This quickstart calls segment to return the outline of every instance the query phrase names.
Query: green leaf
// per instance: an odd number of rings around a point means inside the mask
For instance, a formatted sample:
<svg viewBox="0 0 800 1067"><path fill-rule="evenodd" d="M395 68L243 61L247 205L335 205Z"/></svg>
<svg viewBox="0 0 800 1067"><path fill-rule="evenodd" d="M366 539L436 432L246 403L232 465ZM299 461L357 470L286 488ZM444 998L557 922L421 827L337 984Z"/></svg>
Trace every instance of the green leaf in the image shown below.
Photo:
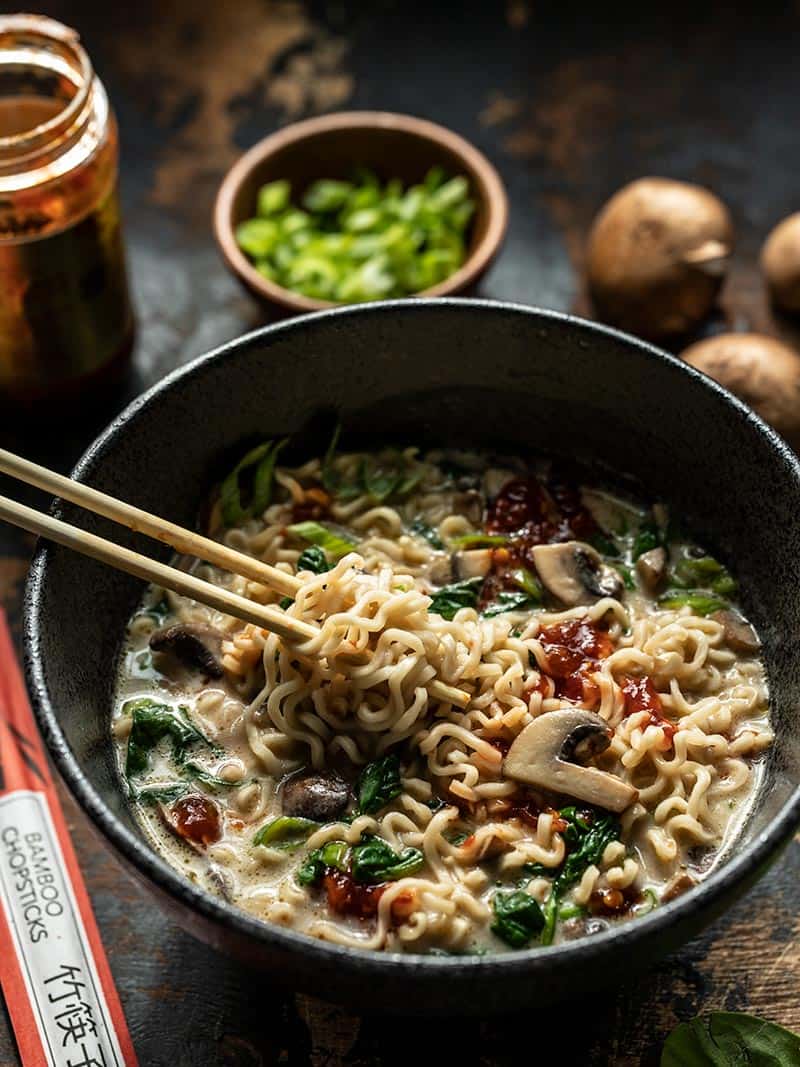
<svg viewBox="0 0 800 1067"><path fill-rule="evenodd" d="M681 1024L673 1030L665 1042L661 1059L661 1067L792 1067L800 1062L800 1037L779 1025L745 1013L727 1012L714 1012Z"/></svg>
<svg viewBox="0 0 800 1067"><path fill-rule="evenodd" d="M545 921L541 908L534 898L522 890L514 890L509 892L496 892L493 897L492 904L495 916L491 929L495 934L513 948L523 948L538 933L543 929Z"/></svg>
<svg viewBox="0 0 800 1067"><path fill-rule="evenodd" d="M380 463L370 456L365 462L363 469L364 486L368 494L377 502L383 502L397 490L402 474L400 468Z"/></svg>
<svg viewBox="0 0 800 1067"><path fill-rule="evenodd" d="M195 744L204 744L213 748L210 741L190 722L187 708L161 704L149 698L140 698L124 703L123 714L130 714L132 718L126 757L126 776L131 777L148 771L150 751L164 738L170 738L175 759L179 762L183 761L187 748Z"/></svg>
<svg viewBox="0 0 800 1067"><path fill-rule="evenodd" d="M728 609L729 603L725 600L711 595L693 591L669 590L658 601L659 606L664 610L677 610L684 606L688 606L694 614L701 616L712 614L717 611Z"/></svg>
<svg viewBox="0 0 800 1067"><path fill-rule="evenodd" d="M568 855L554 879L552 887L544 908L544 926L541 937L542 944L552 944L562 896L570 887L578 882L587 868L598 863L608 844L618 839L621 832L620 820L610 813L599 809L580 810L573 805L559 811L560 818L568 823L563 833Z"/></svg>
<svg viewBox="0 0 800 1067"><path fill-rule="evenodd" d="M358 882L375 883L394 880L414 874L421 869L425 862L423 854L419 849L409 847L397 854L387 842L378 837L366 836L352 849L351 872L353 878Z"/></svg>
<svg viewBox="0 0 800 1067"><path fill-rule="evenodd" d="M349 853L349 846L345 841L336 840L327 843L309 854L296 871L296 880L301 885L307 886L317 884L324 874L327 867L346 872Z"/></svg>
<svg viewBox="0 0 800 1067"><path fill-rule="evenodd" d="M242 781L233 782L222 778L206 770L194 762L186 762L181 769L181 773L185 776L201 784L214 791L221 789L227 789L240 786Z"/></svg>
<svg viewBox="0 0 800 1067"><path fill-rule="evenodd" d="M220 490L220 501L222 518L226 526L231 526L257 514L261 514L270 503L275 464L278 453L286 445L288 438L278 442L267 441L248 452L222 482ZM252 479L249 504L245 505L242 500L244 487L242 476L252 470Z"/></svg>
<svg viewBox="0 0 800 1067"><path fill-rule="evenodd" d="M265 824L256 834L253 840L254 845L263 845L284 850L291 851L299 847L314 830L318 828L320 824L312 820L298 817L280 816Z"/></svg>
<svg viewBox="0 0 800 1067"><path fill-rule="evenodd" d="M632 552L632 557L635 562L643 554L656 548L663 544L663 539L660 530L653 519L645 519L641 523L633 543Z"/></svg>
<svg viewBox="0 0 800 1067"><path fill-rule="evenodd" d="M348 553L356 550L357 546L319 523L312 521L307 521L301 523L290 525L287 530L294 535L321 548L331 555L336 561Z"/></svg>
<svg viewBox="0 0 800 1067"><path fill-rule="evenodd" d="M325 573L330 570L332 565L329 563L322 548L315 545L303 550L298 559L297 566L297 571L310 571L316 574L320 574Z"/></svg>
<svg viewBox="0 0 800 1067"><path fill-rule="evenodd" d="M426 523L420 518L416 518L409 527L409 532L413 535L421 537L429 543L433 548L441 550L444 546L438 533L435 529Z"/></svg>
<svg viewBox="0 0 800 1067"><path fill-rule="evenodd" d="M357 785L358 804L359 812L372 815L387 805L402 792L399 758L394 754L389 754L366 765L359 777Z"/></svg>
<svg viewBox="0 0 800 1067"><path fill-rule="evenodd" d="M480 613L486 618L497 616L511 611L531 611L540 605L541 601L533 598L523 591L512 591L506 590L500 592L494 601Z"/></svg>
<svg viewBox="0 0 800 1067"><path fill-rule="evenodd" d="M168 804L172 803L186 794L190 788L189 784L184 782L175 782L170 784L150 786L138 789L131 785L131 796L133 800L146 805L161 804Z"/></svg>
<svg viewBox="0 0 800 1067"><path fill-rule="evenodd" d="M478 604L483 578L477 577L442 587L432 594L432 602L428 609L430 613L438 614L447 620L452 620L459 609L466 607L475 608Z"/></svg>

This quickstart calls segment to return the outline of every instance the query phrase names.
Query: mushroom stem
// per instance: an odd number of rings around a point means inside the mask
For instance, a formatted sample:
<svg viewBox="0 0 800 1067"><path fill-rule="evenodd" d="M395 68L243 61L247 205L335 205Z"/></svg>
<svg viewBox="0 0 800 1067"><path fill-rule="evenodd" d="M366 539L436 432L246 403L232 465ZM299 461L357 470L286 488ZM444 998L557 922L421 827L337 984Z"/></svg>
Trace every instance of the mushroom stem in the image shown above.
<svg viewBox="0 0 800 1067"><path fill-rule="evenodd" d="M638 798L638 791L614 775L594 767L581 766L564 758L568 754L575 754L580 744L584 751L588 749L597 753L607 748L610 742L607 725L599 716L579 708L564 708L542 714L523 730L511 746L504 762L504 775L529 784L570 796L617 813L624 811ZM594 744L586 745L591 736Z"/></svg>

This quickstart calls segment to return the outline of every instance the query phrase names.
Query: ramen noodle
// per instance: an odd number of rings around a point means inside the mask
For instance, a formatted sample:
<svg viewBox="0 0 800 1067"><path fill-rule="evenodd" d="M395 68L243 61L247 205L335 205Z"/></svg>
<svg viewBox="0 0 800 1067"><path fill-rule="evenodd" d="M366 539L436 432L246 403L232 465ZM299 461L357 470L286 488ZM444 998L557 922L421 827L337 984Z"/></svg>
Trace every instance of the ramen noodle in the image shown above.
<svg viewBox="0 0 800 1067"><path fill-rule="evenodd" d="M685 537L661 504L645 505L544 462L454 450L336 452L336 441L326 455L296 466L281 465L283 443L267 443L249 453L222 483L210 506L207 530L213 538L304 579L295 599L186 557L176 563L207 580L320 627L318 635L296 646L176 594L150 587L129 625L112 725L121 779L144 832L168 861L190 879L261 920L343 945L396 952L475 953L512 951L585 936L646 914L699 882L724 856L745 818L759 781L762 753L771 742L767 689L755 632L736 606L736 581L723 564ZM465 691L470 701L464 710L430 695L432 678Z"/></svg>

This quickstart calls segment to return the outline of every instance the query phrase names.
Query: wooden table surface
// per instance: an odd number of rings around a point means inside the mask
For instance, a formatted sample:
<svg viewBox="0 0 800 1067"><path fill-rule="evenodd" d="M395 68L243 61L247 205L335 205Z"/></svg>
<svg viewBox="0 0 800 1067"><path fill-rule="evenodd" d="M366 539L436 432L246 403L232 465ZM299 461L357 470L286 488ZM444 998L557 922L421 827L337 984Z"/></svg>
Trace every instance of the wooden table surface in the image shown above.
<svg viewBox="0 0 800 1067"><path fill-rule="evenodd" d="M0 427L2 442L65 470L123 402L175 366L265 321L263 312L228 275L211 240L210 209L218 180L241 151L278 125L322 111L347 107L395 109L438 120L475 141L497 164L510 190L511 224L505 248L480 293L561 309L587 310L579 280L585 230L598 206L622 183L646 173L685 178L712 186L731 207L739 234L736 256L718 313L707 329L755 327L792 337L791 325L772 320L755 266L759 245L773 223L800 206L797 39L800 17L786 5L761 4L751 15L708 4L639 21L572 4L500 4L301 3L249 0L205 5L186 0L103 5L74 0L38 5L79 29L116 106L121 129L126 232L139 327L133 371L122 392L92 416L68 414L60 427L47 420L19 432ZM633 982L609 973L608 987L589 1000L538 1013L536 988L524 1019L402 1022L357 1015L273 985L193 940L155 910L148 895L131 881L62 789L65 806L142 1065L361 1065L442 1062L491 1065L518 1062L523 1039L535 1054L558 1053L558 1064L656 1064L664 1036L678 1021L711 1009L743 1009L800 1029L800 946L795 940L800 892L800 849L795 841L760 884L705 934ZM0 528L0 595L17 629L31 539ZM7 1019L0 1015L0 1065L17 1063Z"/></svg>

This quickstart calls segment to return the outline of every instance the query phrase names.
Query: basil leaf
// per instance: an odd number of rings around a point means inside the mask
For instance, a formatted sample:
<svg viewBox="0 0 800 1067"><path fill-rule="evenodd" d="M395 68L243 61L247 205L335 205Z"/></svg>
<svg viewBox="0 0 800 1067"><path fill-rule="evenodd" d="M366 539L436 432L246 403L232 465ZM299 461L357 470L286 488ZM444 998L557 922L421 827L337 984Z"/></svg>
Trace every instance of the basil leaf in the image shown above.
<svg viewBox="0 0 800 1067"><path fill-rule="evenodd" d="M712 595L693 591L669 590L659 598L658 605L665 610L676 610L687 605L695 615L706 616L718 611L729 608L729 603L725 600Z"/></svg>
<svg viewBox="0 0 800 1067"><path fill-rule="evenodd" d="M443 549L444 545L436 530L427 524L422 519L418 518L414 520L409 528L409 532L413 535L421 537L427 541L434 549Z"/></svg>
<svg viewBox="0 0 800 1067"><path fill-rule="evenodd" d="M253 839L254 845L266 845L276 848L289 851L293 850L300 846L306 839L320 824L312 820L298 817L280 816L267 823L258 831Z"/></svg>
<svg viewBox="0 0 800 1067"><path fill-rule="evenodd" d="M397 854L387 842L377 837L368 836L352 849L351 872L353 879L359 882L376 883L395 880L414 874L424 865L424 855L419 849L409 847Z"/></svg>
<svg viewBox="0 0 800 1067"><path fill-rule="evenodd" d="M514 611L532 610L540 605L540 601L532 598L525 591L501 591L493 603L481 612L482 616L488 618Z"/></svg>
<svg viewBox="0 0 800 1067"><path fill-rule="evenodd" d="M356 550L356 545L318 523L313 521L308 521L290 525L287 530L296 536L313 544L323 549L337 560L349 552Z"/></svg>
<svg viewBox="0 0 800 1067"><path fill-rule="evenodd" d="M224 480L220 489L220 501L222 518L226 526L232 526L254 515L261 514L270 503L274 471L277 455L287 443L288 438L278 442L267 441L248 452ZM250 501L247 506L243 503L242 496L243 490L242 475L254 468L253 474Z"/></svg>
<svg viewBox="0 0 800 1067"><path fill-rule="evenodd" d="M130 777L146 772L149 767L149 753L165 736L171 740L174 758L182 763L187 748L196 743L201 743L213 748L210 741L189 721L187 708L181 707L177 708L164 704L160 704L149 698L140 698L124 703L122 711L132 715L132 723L126 755L126 775Z"/></svg>
<svg viewBox="0 0 800 1067"><path fill-rule="evenodd" d="M359 777L357 785L358 805L359 813L370 814L375 813L387 805L401 793L400 764L398 757L394 754L390 754L366 765Z"/></svg>
<svg viewBox="0 0 800 1067"><path fill-rule="evenodd" d="M661 1058L661 1067L763 1067L789 1067L800 1062L800 1037L781 1026L745 1013L729 1012L714 1012L681 1024L674 1029L665 1042Z"/></svg>
<svg viewBox="0 0 800 1067"><path fill-rule="evenodd" d="M304 550L300 555L297 562L297 571L310 571L316 574L321 574L330 570L332 566L328 561L322 548L315 545Z"/></svg>
<svg viewBox="0 0 800 1067"><path fill-rule="evenodd" d="M543 929L545 921L540 905L532 896L521 890L514 890L509 892L498 892L494 894L492 901L495 919L490 929L511 947L520 948L528 944L532 937Z"/></svg>
<svg viewBox="0 0 800 1067"><path fill-rule="evenodd" d="M452 620L459 609L466 607L477 607L481 588L483 583L483 578L477 577L442 587L432 594L432 602L428 609L430 613L438 614L447 620Z"/></svg>
<svg viewBox="0 0 800 1067"><path fill-rule="evenodd" d="M305 886L317 884L324 874L327 867L346 872L347 870L347 861L349 853L349 845L343 841L336 840L327 843L309 854L297 870L295 877L298 883Z"/></svg>

